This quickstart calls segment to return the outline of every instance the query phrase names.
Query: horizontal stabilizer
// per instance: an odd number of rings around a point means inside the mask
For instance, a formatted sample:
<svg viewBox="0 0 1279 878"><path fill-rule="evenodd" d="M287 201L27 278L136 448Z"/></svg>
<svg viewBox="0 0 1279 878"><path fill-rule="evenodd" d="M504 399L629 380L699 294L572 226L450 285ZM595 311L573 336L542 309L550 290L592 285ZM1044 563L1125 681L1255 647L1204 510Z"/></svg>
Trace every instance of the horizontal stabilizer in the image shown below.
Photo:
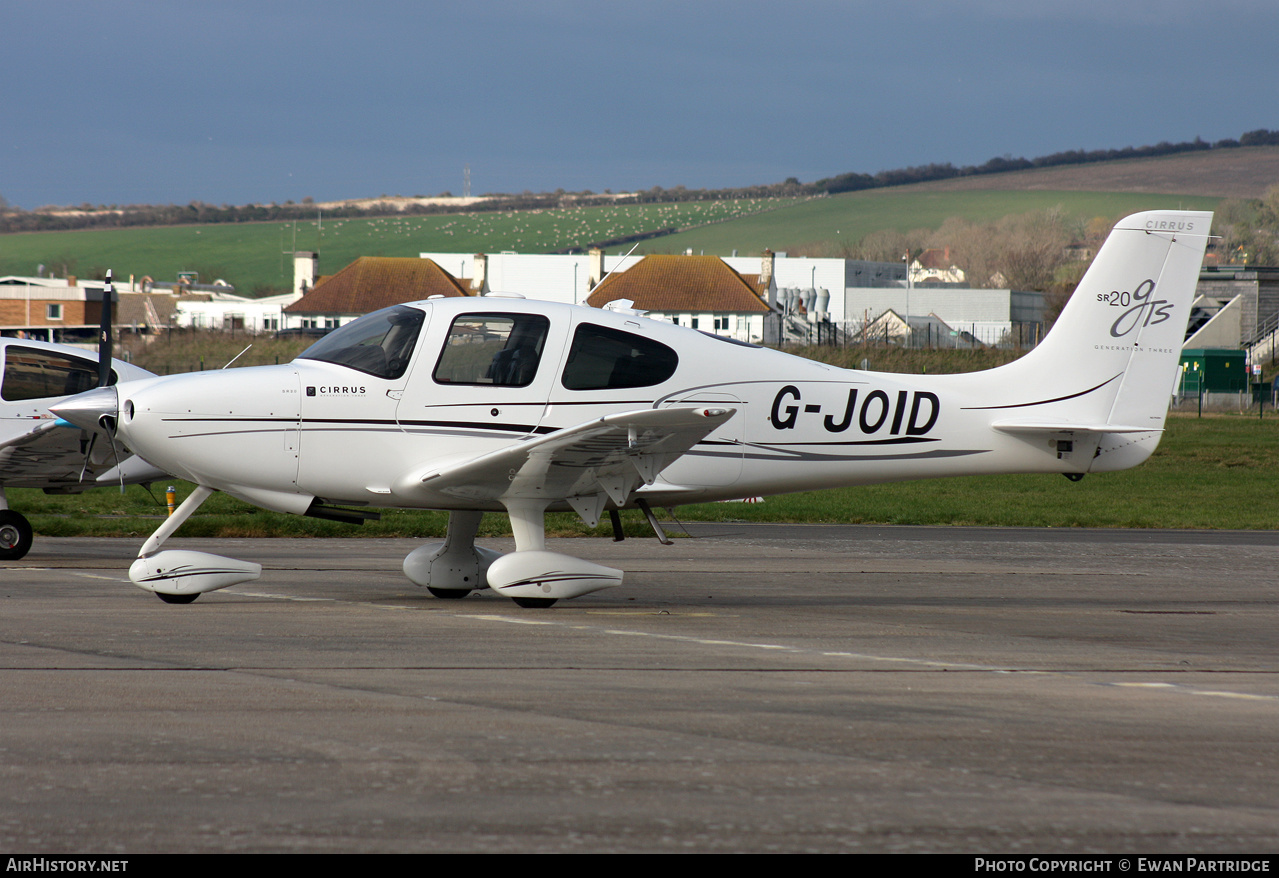
<svg viewBox="0 0 1279 878"><path fill-rule="evenodd" d="M1095 424L1060 422L1026 422L999 422L992 424L993 429L1002 432L1014 434L1032 434L1069 432L1096 433L1151 433L1162 432L1162 428L1146 426L1134 426L1111 424Z"/></svg>

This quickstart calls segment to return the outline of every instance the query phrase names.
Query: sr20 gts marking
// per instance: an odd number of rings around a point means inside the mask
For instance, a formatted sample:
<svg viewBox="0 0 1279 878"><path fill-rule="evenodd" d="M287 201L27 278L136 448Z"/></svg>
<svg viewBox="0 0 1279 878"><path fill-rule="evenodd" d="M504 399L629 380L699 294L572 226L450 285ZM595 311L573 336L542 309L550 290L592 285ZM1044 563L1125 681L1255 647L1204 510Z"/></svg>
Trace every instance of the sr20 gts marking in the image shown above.
<svg viewBox="0 0 1279 878"><path fill-rule="evenodd" d="M1126 291L1115 291L1097 294L1097 300L1108 304L1113 307L1125 308L1112 325L1110 331L1111 336L1116 338L1123 337L1139 326L1145 327L1162 323L1171 317L1173 306L1167 299L1152 300L1155 282L1148 278L1130 293Z"/></svg>

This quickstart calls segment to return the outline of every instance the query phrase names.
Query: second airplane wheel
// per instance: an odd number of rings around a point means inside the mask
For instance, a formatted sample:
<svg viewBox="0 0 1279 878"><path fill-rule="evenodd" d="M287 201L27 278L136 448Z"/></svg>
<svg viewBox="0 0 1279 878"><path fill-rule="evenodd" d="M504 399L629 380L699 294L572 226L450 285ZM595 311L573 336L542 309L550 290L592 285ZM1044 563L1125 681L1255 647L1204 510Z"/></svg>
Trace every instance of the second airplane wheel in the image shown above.
<svg viewBox="0 0 1279 878"><path fill-rule="evenodd" d="M16 560L25 556L31 548L33 537L33 530L28 520L20 514L11 510L0 510L0 560Z"/></svg>
<svg viewBox="0 0 1279 878"><path fill-rule="evenodd" d="M516 605L523 608L536 609L548 608L554 605L558 599L546 598L523 598L517 597L512 599Z"/></svg>
<svg viewBox="0 0 1279 878"><path fill-rule="evenodd" d="M428 586L427 589L430 594L439 599L461 599L467 597L472 591L468 589L452 589L434 588Z"/></svg>

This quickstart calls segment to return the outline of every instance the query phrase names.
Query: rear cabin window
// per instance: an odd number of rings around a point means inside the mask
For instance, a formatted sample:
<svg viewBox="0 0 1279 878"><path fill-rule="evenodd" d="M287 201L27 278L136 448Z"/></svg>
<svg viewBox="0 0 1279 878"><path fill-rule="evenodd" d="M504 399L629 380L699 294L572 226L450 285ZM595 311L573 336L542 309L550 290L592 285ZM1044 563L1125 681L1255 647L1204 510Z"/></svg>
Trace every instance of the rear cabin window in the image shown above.
<svg viewBox="0 0 1279 878"><path fill-rule="evenodd" d="M95 388L98 383L98 367L96 362L60 353L10 344L6 349L3 375L0 379L0 398L10 402L73 395ZM109 380L110 384L116 384L116 376L113 370Z"/></svg>
<svg viewBox="0 0 1279 878"><path fill-rule="evenodd" d="M674 350L662 344L635 334L583 322L576 329L562 378L563 387L570 390L590 390L644 387L662 383L673 375L678 364L678 356Z"/></svg>
<svg viewBox="0 0 1279 878"><path fill-rule="evenodd" d="M433 374L435 381L441 384L486 385L517 387L527 386L534 380L549 328L549 320L539 314L463 314L453 321Z"/></svg>

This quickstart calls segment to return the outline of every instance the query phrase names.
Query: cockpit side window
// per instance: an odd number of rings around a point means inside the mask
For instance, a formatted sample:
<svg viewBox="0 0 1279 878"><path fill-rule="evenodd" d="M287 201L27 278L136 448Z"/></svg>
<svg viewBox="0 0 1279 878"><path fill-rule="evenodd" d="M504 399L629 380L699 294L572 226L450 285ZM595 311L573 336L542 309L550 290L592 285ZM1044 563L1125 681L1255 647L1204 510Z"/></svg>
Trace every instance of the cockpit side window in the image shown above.
<svg viewBox="0 0 1279 878"><path fill-rule="evenodd" d="M386 379L399 379L406 370L425 318L425 313L419 309L402 306L392 306L366 315L330 333L298 356L302 359L312 359L349 367L365 373Z"/></svg>
<svg viewBox="0 0 1279 878"><path fill-rule="evenodd" d="M549 329L549 320L541 315L485 313L460 315L453 322L433 374L436 382L442 384L487 385L522 387L529 385L534 379Z"/></svg>
<svg viewBox="0 0 1279 878"><path fill-rule="evenodd" d="M98 383L98 364L93 361L46 350L10 344L6 349L3 375L0 379L0 400L17 401L74 395L94 388ZM116 384L116 373L112 371L109 383Z"/></svg>
<svg viewBox="0 0 1279 878"><path fill-rule="evenodd" d="M593 324L582 323L576 329L561 381L565 388L571 390L588 390L645 387L662 383L673 375L678 365L678 354L665 345L642 336Z"/></svg>

